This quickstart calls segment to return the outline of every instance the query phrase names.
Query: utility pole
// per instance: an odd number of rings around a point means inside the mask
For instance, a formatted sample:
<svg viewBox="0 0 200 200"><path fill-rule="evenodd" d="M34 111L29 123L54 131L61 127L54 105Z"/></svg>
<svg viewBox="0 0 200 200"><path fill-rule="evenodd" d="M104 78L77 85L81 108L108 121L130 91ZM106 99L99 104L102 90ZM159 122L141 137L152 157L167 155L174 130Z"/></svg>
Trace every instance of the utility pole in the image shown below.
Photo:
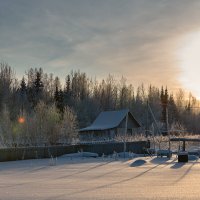
<svg viewBox="0 0 200 200"><path fill-rule="evenodd" d="M148 101L147 99L147 103L146 116L146 139L148 136L149 128L148 123L149 125L148 118Z"/></svg>
<svg viewBox="0 0 200 200"><path fill-rule="evenodd" d="M125 159L126 147L126 140L127 130L128 116L129 110L126 115L125 125L124 136L124 157Z"/></svg>
<svg viewBox="0 0 200 200"><path fill-rule="evenodd" d="M152 131L153 143L153 149L155 149L155 138L154 129L154 125L152 123Z"/></svg>
<svg viewBox="0 0 200 200"><path fill-rule="evenodd" d="M156 120L152 110L148 102L148 107L152 117L155 123L157 129L160 135L161 135L161 132L159 128Z"/></svg>
<svg viewBox="0 0 200 200"><path fill-rule="evenodd" d="M148 102L147 101L147 106L149 110L154 122L157 129L160 135L161 135L161 133L156 120L152 110ZM153 138L154 148L155 150L155 139L154 128L153 126L152 136Z"/></svg>
<svg viewBox="0 0 200 200"><path fill-rule="evenodd" d="M171 156L170 155L171 147L170 134L169 128L168 125L169 127L168 118L168 107L166 107L166 130L168 135L169 143L169 159Z"/></svg>

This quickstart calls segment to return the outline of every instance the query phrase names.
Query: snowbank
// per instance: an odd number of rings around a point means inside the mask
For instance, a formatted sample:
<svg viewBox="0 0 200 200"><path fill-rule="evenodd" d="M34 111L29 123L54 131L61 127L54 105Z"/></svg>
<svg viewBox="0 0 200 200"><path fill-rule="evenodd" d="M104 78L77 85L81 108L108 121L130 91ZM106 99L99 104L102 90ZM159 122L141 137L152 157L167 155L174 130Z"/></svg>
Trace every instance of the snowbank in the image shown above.
<svg viewBox="0 0 200 200"><path fill-rule="evenodd" d="M97 153L87 152L80 152L76 153L66 154L59 157L65 158L63 157L70 157L68 158L75 157L94 157L94 158L98 157L98 154Z"/></svg>

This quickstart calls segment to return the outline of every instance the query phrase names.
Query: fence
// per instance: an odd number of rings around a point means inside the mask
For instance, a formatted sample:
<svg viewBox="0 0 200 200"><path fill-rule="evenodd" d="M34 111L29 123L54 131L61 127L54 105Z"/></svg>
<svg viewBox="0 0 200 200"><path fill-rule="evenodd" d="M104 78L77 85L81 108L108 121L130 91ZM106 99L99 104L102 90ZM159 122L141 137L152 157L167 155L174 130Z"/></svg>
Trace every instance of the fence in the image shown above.
<svg viewBox="0 0 200 200"><path fill-rule="evenodd" d="M0 161L12 161L16 160L35 159L42 158L57 157L65 154L74 153L81 151L97 153L101 155L104 153L106 155L113 153L113 151L118 152L122 152L124 148L124 144L122 142L116 143L111 143L89 144L68 145L66 146L59 146L37 147L24 147L8 148L4 148L0 149ZM150 146L149 142L145 141L140 141L136 142L127 142L126 145L126 150L135 153L139 153L137 154L143 153L143 151L144 147L148 147Z"/></svg>

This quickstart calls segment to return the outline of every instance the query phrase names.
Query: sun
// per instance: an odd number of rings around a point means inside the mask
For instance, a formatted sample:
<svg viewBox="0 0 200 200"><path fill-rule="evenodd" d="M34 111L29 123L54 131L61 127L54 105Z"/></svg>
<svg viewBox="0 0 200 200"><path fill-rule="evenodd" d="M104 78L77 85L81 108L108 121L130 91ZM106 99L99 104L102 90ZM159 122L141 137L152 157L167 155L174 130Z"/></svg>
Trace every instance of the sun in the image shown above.
<svg viewBox="0 0 200 200"><path fill-rule="evenodd" d="M200 31L196 31L198 32L194 32L187 35L182 39L181 44L178 50L178 61L180 69L181 70L179 80L185 89L191 91L199 100L200 96Z"/></svg>

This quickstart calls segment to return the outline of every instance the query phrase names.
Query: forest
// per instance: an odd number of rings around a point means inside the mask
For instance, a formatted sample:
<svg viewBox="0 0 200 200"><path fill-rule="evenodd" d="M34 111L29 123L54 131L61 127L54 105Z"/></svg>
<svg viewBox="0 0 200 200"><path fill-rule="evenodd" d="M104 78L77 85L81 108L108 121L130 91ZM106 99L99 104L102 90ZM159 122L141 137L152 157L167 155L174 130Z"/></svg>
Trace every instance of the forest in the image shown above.
<svg viewBox="0 0 200 200"><path fill-rule="evenodd" d="M156 120L161 128L167 119L168 129L172 129L182 130L190 134L200 134L200 116L199 101L190 93L188 93L181 89L169 92L167 86L158 87L151 85L145 86L143 82L135 88L132 84L128 84L126 78L122 77L120 80L116 80L114 76L109 74L105 79L99 81L94 78L88 77L86 73L78 71L72 71L65 75L65 84L61 83L60 78L44 72L42 68L31 68L25 72L21 80L17 79L14 70L6 63L0 63L0 109L1 113L0 124L0 146L39 145L45 145L63 143L70 143L74 141L78 138L78 129L89 125L97 116L102 111L123 109L128 108L142 125L143 131L151 129L154 124L153 117L148 113L147 105L147 101L153 113Z"/></svg>

